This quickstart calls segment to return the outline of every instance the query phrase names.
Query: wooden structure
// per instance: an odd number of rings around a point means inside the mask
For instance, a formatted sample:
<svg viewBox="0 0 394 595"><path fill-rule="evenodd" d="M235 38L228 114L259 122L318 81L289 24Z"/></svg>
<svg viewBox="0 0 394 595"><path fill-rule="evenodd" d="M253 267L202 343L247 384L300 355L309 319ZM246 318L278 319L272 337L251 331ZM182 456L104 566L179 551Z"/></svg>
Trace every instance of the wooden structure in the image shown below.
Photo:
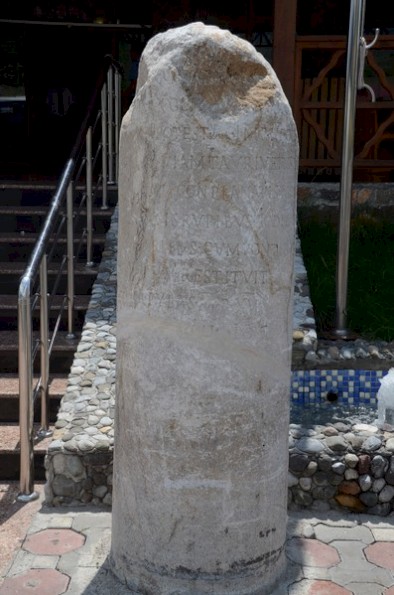
<svg viewBox="0 0 394 595"><path fill-rule="evenodd" d="M300 143L300 179L308 181L337 181L340 175L347 40L346 35L297 35L297 9L295 0L275 0L274 49L273 64L293 109L299 133ZM355 143L354 176L355 181L388 182L394 180L394 80L392 67L394 56L394 35L383 32L377 44L368 54L365 74L368 84L375 90L376 102L372 102L369 93L365 91L360 92L357 103Z"/></svg>
<svg viewBox="0 0 394 595"><path fill-rule="evenodd" d="M70 48L85 58L88 50L101 56L104 44L107 52L118 53L127 74L129 70L129 49L134 43L140 48L155 33L196 20L226 28L248 40L272 62L292 107L298 128L301 148L300 181L338 181L340 176L347 37L350 1L340 0L241 0L233 6L220 0L175 0L169 4L167 0L150 0L142 5L130 6L115 0L103 0L99 7L86 0L69 0L49 5L43 0L14 3L7 0L1 23L0 59L0 96L2 77L10 78L10 65L17 55L15 73L22 62L37 64L38 75L49 84L43 65L50 58L56 64L70 63ZM357 102L354 181L394 181L394 14L390 3L367 0L366 30L369 35L375 27L383 28L378 42L368 54L367 82L374 90L378 100L372 104L368 93L360 92ZM7 31L23 33L25 47L23 61L18 52L9 53ZM38 28L45 60L35 58ZM66 42L60 43L49 42L51 29L57 42L61 29ZM88 69L79 67L83 82ZM35 38L29 46L29 30ZM72 59L71 63L79 65L80 60ZM31 80L25 73L25 84ZM77 45L82 35L84 42ZM78 82L78 91L83 84ZM122 62L122 52L126 59Z"/></svg>

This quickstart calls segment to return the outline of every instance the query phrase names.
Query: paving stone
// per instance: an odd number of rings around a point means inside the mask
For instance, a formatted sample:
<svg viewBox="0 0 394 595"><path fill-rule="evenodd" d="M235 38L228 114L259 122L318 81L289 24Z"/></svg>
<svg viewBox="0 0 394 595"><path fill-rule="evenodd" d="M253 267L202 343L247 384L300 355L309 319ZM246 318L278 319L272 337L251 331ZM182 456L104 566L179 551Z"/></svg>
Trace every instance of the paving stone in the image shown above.
<svg viewBox="0 0 394 595"><path fill-rule="evenodd" d="M387 542L394 542L394 527L392 528L383 528L375 526L371 526L370 529L374 537L375 541L382 542L380 541Z"/></svg>
<svg viewBox="0 0 394 595"><path fill-rule="evenodd" d="M29 552L25 551L21 549L16 554L9 570L8 575L11 576L17 575L23 573L27 571L31 568L33 563L35 559L35 555Z"/></svg>
<svg viewBox="0 0 394 595"><path fill-rule="evenodd" d="M378 543L374 543L366 548L364 553L368 561L382 568L385 568L390 570L394 570L394 542L380 542Z"/></svg>
<svg viewBox="0 0 394 595"><path fill-rule="evenodd" d="M350 595L353 593L345 588L331 581L321 580L309 580L305 579L293 585L291 585L288 591L289 595Z"/></svg>
<svg viewBox="0 0 394 595"><path fill-rule="evenodd" d="M330 570L331 579L336 582L345 586L354 581L356 576L359 583L375 583L383 587L387 587L393 585L393 579L390 572L385 569L379 568L372 564L366 563L366 566L362 568L350 565L350 567L348 562L347 565L340 565Z"/></svg>
<svg viewBox="0 0 394 595"><path fill-rule="evenodd" d="M319 524L315 526L316 538L325 543L329 544L332 542L340 540L359 541L365 544L371 544L374 540L374 536L369 528L359 525L352 527L331 527L324 524Z"/></svg>
<svg viewBox="0 0 394 595"><path fill-rule="evenodd" d="M75 550L81 547L85 542L85 537L81 534L71 529L48 529L29 535L23 544L24 549L32 553L42 555L61 555L67 552Z"/></svg>
<svg viewBox="0 0 394 595"><path fill-rule="evenodd" d="M382 585L370 583L361 583L356 581L346 585L346 588L350 590L350 592L354 593L358 595L382 595ZM385 595L390 591L384 591Z"/></svg>
<svg viewBox="0 0 394 595"><path fill-rule="evenodd" d="M66 592L70 581L69 577L53 569L33 569L13 577L7 577L0 589L1 595L26 595L30 594L45 595L60 595Z"/></svg>
<svg viewBox="0 0 394 595"><path fill-rule="evenodd" d="M388 570L378 567L374 564L369 562L364 553L367 549L372 547L372 545L365 546L364 542L352 541L339 540L331 542L331 546L336 548L341 559L341 563L330 569L331 578L339 584L345 585L354 581L356 576L359 582L367 582L377 583L383 586L391 586L393 578Z"/></svg>
<svg viewBox="0 0 394 595"><path fill-rule="evenodd" d="M314 566L326 568L332 567L340 562L340 559L337 551L332 547L315 539L298 538L298 537L290 540L287 551L288 557L294 562L307 566Z"/></svg>

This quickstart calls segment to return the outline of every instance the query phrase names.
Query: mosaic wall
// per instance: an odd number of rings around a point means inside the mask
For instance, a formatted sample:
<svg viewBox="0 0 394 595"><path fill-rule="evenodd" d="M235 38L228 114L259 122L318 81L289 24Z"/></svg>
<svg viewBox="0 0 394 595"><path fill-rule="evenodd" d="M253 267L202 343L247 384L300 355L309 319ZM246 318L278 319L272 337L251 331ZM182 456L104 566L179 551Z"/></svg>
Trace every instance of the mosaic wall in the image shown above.
<svg viewBox="0 0 394 595"><path fill-rule="evenodd" d="M292 376L292 384L291 399L292 403L307 405L319 404L331 400L336 400L342 404L353 406L364 405L377 405L376 395L380 386L380 379L388 372L381 370L318 370L304 371L300 371L293 371Z"/></svg>

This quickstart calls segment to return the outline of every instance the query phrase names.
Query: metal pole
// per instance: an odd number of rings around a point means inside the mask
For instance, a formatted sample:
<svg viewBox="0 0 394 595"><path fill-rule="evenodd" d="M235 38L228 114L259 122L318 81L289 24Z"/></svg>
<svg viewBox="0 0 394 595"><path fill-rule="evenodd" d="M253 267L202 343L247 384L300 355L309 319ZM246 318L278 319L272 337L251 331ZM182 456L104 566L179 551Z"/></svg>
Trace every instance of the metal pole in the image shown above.
<svg viewBox="0 0 394 595"><path fill-rule="evenodd" d="M91 267L93 266L92 250L93 242L93 225L92 202L92 198L93 194L92 189L92 128L89 126L86 137L86 189L87 197L86 195L87 223L87 259L86 266Z"/></svg>
<svg viewBox="0 0 394 595"><path fill-rule="evenodd" d="M104 84L101 93L101 114L102 136L102 205L101 209L107 209L107 166L107 99L107 86L108 85Z"/></svg>
<svg viewBox="0 0 394 595"><path fill-rule="evenodd" d="M73 327L74 307L74 245L73 222L73 183L70 182L67 189L67 287L68 309L68 328L67 339L75 339Z"/></svg>
<svg viewBox="0 0 394 595"><path fill-rule="evenodd" d="M107 84L108 90L107 94L108 102L108 119L107 123L108 129L108 182L113 185L114 181L114 140L113 136L114 114L114 94L113 75L113 71L112 67L110 67L107 74Z"/></svg>
<svg viewBox="0 0 394 595"><path fill-rule="evenodd" d="M33 415L32 364L32 335L31 312L31 280L28 278L23 278L20 285L18 304L18 339L19 343L18 354L19 380L19 412L20 434L20 492L17 499L22 502L28 502L38 498L38 493L34 491Z"/></svg>
<svg viewBox="0 0 394 595"><path fill-rule="evenodd" d="M48 350L49 346L48 301L47 276L47 257L44 253L40 267L40 342L41 372L40 387L41 395L41 426L38 435L41 438L51 436L53 432L49 428L49 355Z"/></svg>
<svg viewBox="0 0 394 595"><path fill-rule="evenodd" d="M365 8L364 0L351 0L347 54L346 80L343 133L342 164L340 192L339 232L337 258L336 328L335 333L338 337L346 338L349 334L346 327L347 309L348 271L349 251L351 207L351 197L353 173L354 141L355 115L357 91L358 67L361 33L362 34L363 15Z"/></svg>
<svg viewBox="0 0 394 595"><path fill-rule="evenodd" d="M121 76L117 69L115 69L115 176L116 182L118 181L119 159L119 141L120 131L121 109Z"/></svg>

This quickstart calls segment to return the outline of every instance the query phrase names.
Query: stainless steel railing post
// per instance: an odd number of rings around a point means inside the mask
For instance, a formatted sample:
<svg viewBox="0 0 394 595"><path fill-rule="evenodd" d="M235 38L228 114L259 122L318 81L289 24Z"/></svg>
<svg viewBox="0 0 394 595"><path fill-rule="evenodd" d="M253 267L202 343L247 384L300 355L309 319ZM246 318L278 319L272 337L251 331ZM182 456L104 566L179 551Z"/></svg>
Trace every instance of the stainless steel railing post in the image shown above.
<svg viewBox="0 0 394 595"><path fill-rule="evenodd" d="M33 398L32 349L31 298L31 279L24 277L20 284L18 300L18 338L19 346L18 355L19 377L19 411L20 433L20 492L17 499L22 502L28 502L37 499L38 495L34 490L33 415Z"/></svg>
<svg viewBox="0 0 394 595"><path fill-rule="evenodd" d="M101 119L102 141L101 140L102 148L102 209L107 209L107 183L108 179L107 168L107 103L107 86L108 85L104 84L101 93Z"/></svg>
<svg viewBox="0 0 394 595"><path fill-rule="evenodd" d="M53 432L49 428L49 326L48 303L47 263L47 257L44 253L40 266L40 351L41 373L40 383L41 401L41 423L38 435L41 438L51 436Z"/></svg>
<svg viewBox="0 0 394 595"><path fill-rule="evenodd" d="M73 197L74 193L73 188L73 184L71 181L67 188L67 291L68 313L68 328L67 339L75 339L74 328L74 250L73 209Z"/></svg>
<svg viewBox="0 0 394 595"><path fill-rule="evenodd" d="M348 266L349 256L351 208L351 198L353 174L354 142L355 116L358 78L358 65L364 5L363 0L351 0L349 24L345 97L343 133L342 161L340 193L339 236L338 238L336 284L336 327L335 332L338 337L345 337L349 334L346 327L347 317Z"/></svg>
<svg viewBox="0 0 394 595"><path fill-rule="evenodd" d="M90 126L87 131L86 140L86 213L87 247L86 266L90 267L93 266L92 247L93 249L93 224L92 201L93 194L92 187L92 127Z"/></svg>
<svg viewBox="0 0 394 595"><path fill-rule="evenodd" d="M108 183L113 185L114 181L114 95L113 72L113 68L109 67L107 74L107 85L108 93L107 91L108 103L108 117L107 121L108 133Z"/></svg>
<svg viewBox="0 0 394 595"><path fill-rule="evenodd" d="M118 182L119 160L119 140L120 132L121 110L121 75L117 69L115 69L115 178Z"/></svg>

